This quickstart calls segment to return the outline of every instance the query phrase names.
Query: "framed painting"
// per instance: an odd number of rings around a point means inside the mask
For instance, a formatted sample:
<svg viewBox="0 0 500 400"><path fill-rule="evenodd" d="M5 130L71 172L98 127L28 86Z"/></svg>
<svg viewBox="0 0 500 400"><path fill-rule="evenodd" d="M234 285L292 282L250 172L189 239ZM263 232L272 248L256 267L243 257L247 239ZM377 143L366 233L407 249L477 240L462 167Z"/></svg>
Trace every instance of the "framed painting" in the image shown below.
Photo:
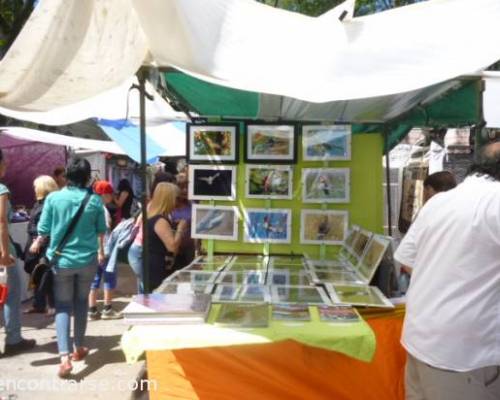
<svg viewBox="0 0 500 400"><path fill-rule="evenodd" d="M295 130L295 126L290 124L247 124L245 131L245 161L249 163L259 163L263 162L282 163L286 163L291 164L296 162L297 150L297 143Z"/></svg>
<svg viewBox="0 0 500 400"><path fill-rule="evenodd" d="M244 223L245 229L244 241L251 243L291 243L291 225L292 221L290 209L247 209L245 212Z"/></svg>
<svg viewBox="0 0 500 400"><path fill-rule="evenodd" d="M348 203L350 200L350 168L304 168L302 171L302 199L304 203Z"/></svg>
<svg viewBox="0 0 500 400"><path fill-rule="evenodd" d="M345 239L348 225L348 211L330 210L309 209L301 211L300 242L303 244L320 244L341 245Z"/></svg>
<svg viewBox="0 0 500 400"><path fill-rule="evenodd" d="M279 165L272 166L260 165L246 165L245 192L245 198L251 198L274 199L292 199L293 193L293 174L292 167Z"/></svg>
<svg viewBox="0 0 500 400"><path fill-rule="evenodd" d="M351 125L303 125L302 130L303 161L320 161L347 160L351 159Z"/></svg>
<svg viewBox="0 0 500 400"><path fill-rule="evenodd" d="M238 239L238 219L239 215L237 207L233 206L218 206L193 204L192 213L191 236L193 238L204 239L211 239L237 241Z"/></svg>
<svg viewBox="0 0 500 400"><path fill-rule="evenodd" d="M186 124L187 152L187 157L188 163L223 163L236 164L238 161L239 144L238 124L219 123L211 125Z"/></svg>
<svg viewBox="0 0 500 400"><path fill-rule="evenodd" d="M192 200L221 200L232 201L236 200L236 181L237 171L235 166L207 165L190 165L188 169L189 173L188 197Z"/></svg>

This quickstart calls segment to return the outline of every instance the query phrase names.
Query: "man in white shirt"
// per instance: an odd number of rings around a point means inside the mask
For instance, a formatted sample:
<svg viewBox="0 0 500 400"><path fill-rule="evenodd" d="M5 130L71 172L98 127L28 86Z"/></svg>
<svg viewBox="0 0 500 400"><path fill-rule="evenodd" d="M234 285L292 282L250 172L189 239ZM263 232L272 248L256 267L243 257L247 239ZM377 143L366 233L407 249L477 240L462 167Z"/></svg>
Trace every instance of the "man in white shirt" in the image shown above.
<svg viewBox="0 0 500 400"><path fill-rule="evenodd" d="M406 400L500 400L500 141L484 146L471 173L462 184L449 191L437 194L426 203L397 250L395 257L399 262L414 269L407 297L407 309L401 342L408 353L406 372Z"/></svg>

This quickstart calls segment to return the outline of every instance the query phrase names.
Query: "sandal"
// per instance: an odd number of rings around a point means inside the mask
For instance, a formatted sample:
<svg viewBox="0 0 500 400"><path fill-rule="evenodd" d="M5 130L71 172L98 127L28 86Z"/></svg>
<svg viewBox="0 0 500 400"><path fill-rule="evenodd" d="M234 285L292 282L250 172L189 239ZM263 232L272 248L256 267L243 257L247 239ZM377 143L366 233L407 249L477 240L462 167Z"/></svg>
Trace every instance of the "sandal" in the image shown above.
<svg viewBox="0 0 500 400"><path fill-rule="evenodd" d="M71 372L73 368L70 361L68 360L69 361L62 362L59 366L58 374L59 378L64 379L70 376Z"/></svg>
<svg viewBox="0 0 500 400"><path fill-rule="evenodd" d="M71 360L74 361L82 361L89 353L89 349L85 347L79 347L78 349L74 351L71 355Z"/></svg>

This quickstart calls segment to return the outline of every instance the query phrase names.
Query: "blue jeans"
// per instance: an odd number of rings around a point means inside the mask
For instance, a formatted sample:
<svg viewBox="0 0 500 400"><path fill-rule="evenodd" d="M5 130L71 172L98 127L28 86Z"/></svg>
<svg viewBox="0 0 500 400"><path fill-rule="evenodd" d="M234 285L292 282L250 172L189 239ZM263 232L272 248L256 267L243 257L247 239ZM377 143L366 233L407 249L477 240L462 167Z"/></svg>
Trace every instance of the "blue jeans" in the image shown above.
<svg viewBox="0 0 500 400"><path fill-rule="evenodd" d="M73 312L74 320L74 345L76 348L84 346L85 333L87 325L88 297L91 285L96 272L97 264L96 262L88 266L79 268L54 268L54 294L56 314L56 319L55 317L58 348L60 355L65 355L70 353L73 349L71 341L70 329L71 315Z"/></svg>
<svg viewBox="0 0 500 400"><path fill-rule="evenodd" d="M18 343L22 340L21 331L21 278L17 266L17 265L7 268L7 277L8 295L6 303L3 308L6 336L5 343L10 345Z"/></svg>
<svg viewBox="0 0 500 400"><path fill-rule="evenodd" d="M144 294L143 279L143 270L142 255L142 251L143 247L136 244L132 244L129 250L128 255L128 259L129 263L137 278L137 290L139 294Z"/></svg>

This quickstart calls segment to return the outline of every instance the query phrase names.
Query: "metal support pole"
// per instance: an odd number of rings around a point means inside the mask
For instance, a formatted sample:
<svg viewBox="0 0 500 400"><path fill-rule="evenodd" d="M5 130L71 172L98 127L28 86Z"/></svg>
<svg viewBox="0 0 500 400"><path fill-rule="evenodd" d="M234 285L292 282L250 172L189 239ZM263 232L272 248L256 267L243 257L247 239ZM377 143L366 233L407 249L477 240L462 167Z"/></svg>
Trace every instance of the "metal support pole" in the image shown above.
<svg viewBox="0 0 500 400"><path fill-rule="evenodd" d="M141 162L140 167L141 175L142 193L141 197L142 215L143 242L142 253L143 283L144 291L146 294L150 292L149 281L149 270L148 249L149 237L148 239L147 220L147 205L148 201L147 184L146 133L146 119L145 100L146 96L145 83L145 75L144 70L140 70L138 74L140 97L140 138Z"/></svg>
<svg viewBox="0 0 500 400"><path fill-rule="evenodd" d="M384 139L385 155L386 171L385 169L386 175L386 190L387 208L388 232L389 236L392 236L392 212L391 189L390 169L389 144L389 128L384 127Z"/></svg>

